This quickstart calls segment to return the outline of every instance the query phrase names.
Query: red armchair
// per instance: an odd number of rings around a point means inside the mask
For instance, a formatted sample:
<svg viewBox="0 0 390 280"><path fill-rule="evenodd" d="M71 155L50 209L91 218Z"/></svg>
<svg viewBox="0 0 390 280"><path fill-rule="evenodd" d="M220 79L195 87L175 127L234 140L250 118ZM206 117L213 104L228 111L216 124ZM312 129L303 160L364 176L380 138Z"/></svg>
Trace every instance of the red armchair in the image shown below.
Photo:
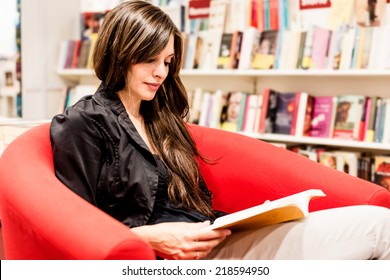
<svg viewBox="0 0 390 280"><path fill-rule="evenodd" d="M155 259L155 254L151 247L125 226L85 201L69 190L54 176L51 149L49 137L49 124L44 124L29 130L8 146L0 160L0 202L5 254L6 259ZM207 165L201 162L201 170L206 182L213 193L213 203L217 209L229 212L233 212L262 202L267 199L271 200L310 188L322 188L328 197L313 200L310 206L311 211L327 208L358 204L368 204L381 205L390 208L390 192L380 187L321 165L293 153L264 142L233 133L191 125L190 129L201 152L210 159L216 159L215 164Z"/></svg>

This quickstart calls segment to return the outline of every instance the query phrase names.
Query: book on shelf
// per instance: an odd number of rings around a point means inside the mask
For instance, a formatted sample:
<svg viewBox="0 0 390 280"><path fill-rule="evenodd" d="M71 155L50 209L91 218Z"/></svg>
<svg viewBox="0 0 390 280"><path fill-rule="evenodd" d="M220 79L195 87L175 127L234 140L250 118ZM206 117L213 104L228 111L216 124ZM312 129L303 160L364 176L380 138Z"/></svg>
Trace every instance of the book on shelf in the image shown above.
<svg viewBox="0 0 390 280"><path fill-rule="evenodd" d="M281 37L278 41L278 43L280 39L281 44L279 56L278 60L280 61L276 64L278 69L296 69L297 64L300 51L301 43L301 36L303 33L303 31L291 30L283 30L281 33Z"/></svg>
<svg viewBox="0 0 390 280"><path fill-rule="evenodd" d="M344 171L344 163L343 158L339 155L331 151L324 151L319 154L319 163L330 168L341 171Z"/></svg>
<svg viewBox="0 0 390 280"><path fill-rule="evenodd" d="M278 93L274 90L269 88L265 88L263 92L263 97L261 109L261 114L260 118L258 131L260 134L265 133L273 133L275 130L275 123L277 111L277 100L278 102L277 95Z"/></svg>
<svg viewBox="0 0 390 280"><path fill-rule="evenodd" d="M309 31L302 31L301 34L298 53L296 69L307 69L310 67L309 62L311 54L311 45L310 36ZM308 44L308 46L305 45Z"/></svg>
<svg viewBox="0 0 390 280"><path fill-rule="evenodd" d="M205 230L210 230L226 228L236 231L254 229L266 226L300 219L306 217L309 213L309 204L312 199L326 196L322 190L318 189L310 189L292 195L271 201L266 201L265 203L249 208L230 214L217 218L214 223L204 229Z"/></svg>
<svg viewBox="0 0 390 280"><path fill-rule="evenodd" d="M379 185L390 191L390 156L386 155L378 155L374 157L374 182Z"/></svg>
<svg viewBox="0 0 390 280"><path fill-rule="evenodd" d="M382 24L383 18L385 14L386 4L386 0L369 1L365 0L356 0L355 7L355 16L357 24L364 26L378 26Z"/></svg>
<svg viewBox="0 0 390 280"><path fill-rule="evenodd" d="M217 66L218 69L230 69L232 64L232 54L234 46L233 45L233 38L234 34L232 33L223 33L222 35L219 53L218 55Z"/></svg>
<svg viewBox="0 0 390 280"><path fill-rule="evenodd" d="M242 131L247 133L251 133L255 132L255 128L256 118L260 112L261 108L260 109L261 103L261 95L250 94L248 95L247 95L245 108L243 125L242 127Z"/></svg>
<svg viewBox="0 0 390 280"><path fill-rule="evenodd" d="M306 92L299 92L298 100L297 98L298 105L298 109L296 113L296 117L293 120L292 129L291 134L297 136L309 136L310 134L311 123L312 117L314 97Z"/></svg>
<svg viewBox="0 0 390 280"><path fill-rule="evenodd" d="M298 108L296 105L296 99L299 99L299 93L293 92L289 93L289 92L284 93L278 92L277 95L277 104L276 115L273 133L289 135L291 134L292 126L294 115Z"/></svg>
<svg viewBox="0 0 390 280"><path fill-rule="evenodd" d="M389 144L390 142L390 98L383 98L383 105L382 103L383 109L383 116L381 120L380 120L382 124L380 128L382 131L382 136L381 143L384 143Z"/></svg>
<svg viewBox="0 0 390 280"><path fill-rule="evenodd" d="M298 147L297 152L298 154L303 156L311 160L316 162L318 161L317 154L316 152L308 150L300 149Z"/></svg>
<svg viewBox="0 0 390 280"><path fill-rule="evenodd" d="M374 142L375 122L376 113L377 105L377 101L378 97L374 96L373 96L366 98L368 99L368 103L366 107L366 126L365 130L364 141L369 142Z"/></svg>
<svg viewBox="0 0 390 280"><path fill-rule="evenodd" d="M342 171L353 176L357 177L358 175L358 160L361 155L359 152L342 151L338 150L337 151L333 151L333 153L340 157L339 162L338 170Z"/></svg>
<svg viewBox="0 0 390 280"><path fill-rule="evenodd" d="M208 25L209 30L216 30L221 33L231 33L229 32L225 32L225 26L227 15L227 7L228 3L225 1L219 1L211 0L210 4L209 15L209 27Z"/></svg>
<svg viewBox="0 0 390 280"><path fill-rule="evenodd" d="M278 34L278 30L267 30L262 32L261 31L259 42L256 49L254 51L254 57L252 61L252 69L269 69L273 68L276 52Z"/></svg>
<svg viewBox="0 0 390 280"><path fill-rule="evenodd" d="M324 28L328 27L329 18L330 14L331 6L331 0L320 0L302 1L300 0L298 6L299 7L295 7L295 15L292 21L292 28L299 30L307 30L310 26L314 25L315 26L319 26Z"/></svg>
<svg viewBox="0 0 390 280"><path fill-rule="evenodd" d="M239 65L239 61L240 57L242 44L243 32L238 30L236 30L233 34L232 44L231 57L231 63L230 68L233 69L237 69Z"/></svg>
<svg viewBox="0 0 390 280"><path fill-rule="evenodd" d="M370 157L362 157L358 158L358 177L367 181L373 182L372 169L372 161Z"/></svg>
<svg viewBox="0 0 390 280"><path fill-rule="evenodd" d="M323 69L327 67L326 62L331 34L331 30L327 29L328 28L315 27L314 30L313 35L313 39L311 55L311 60L310 68L317 69Z"/></svg>
<svg viewBox="0 0 390 280"><path fill-rule="evenodd" d="M333 134L333 138L343 139L348 140L357 140L359 132L361 116L363 108L365 101L365 96L353 95L344 95L342 96L338 96L337 101L335 121Z"/></svg>
<svg viewBox="0 0 390 280"><path fill-rule="evenodd" d="M222 31L216 29L210 30L212 29L199 32L198 35L201 39L201 43L199 53L199 69L217 69L218 58L221 44L222 35Z"/></svg>
<svg viewBox="0 0 390 280"><path fill-rule="evenodd" d="M188 95L189 97L189 105L190 109L189 120L190 123L199 124L201 110L202 104L202 100L203 92L202 88L198 87L194 91L190 91Z"/></svg>
<svg viewBox="0 0 390 280"><path fill-rule="evenodd" d="M205 91L202 95L201 106L199 118L199 125L209 127L210 125L211 113L212 115L211 111L213 107L213 100L212 93Z"/></svg>
<svg viewBox="0 0 390 280"><path fill-rule="evenodd" d="M327 68L336 70L339 69L340 65L342 51L343 41L345 35L349 29L349 25L345 24L341 24L336 28L332 30L328 51L328 57Z"/></svg>
<svg viewBox="0 0 390 280"><path fill-rule="evenodd" d="M242 129L245 112L247 93L239 91L235 91L229 93L227 97L227 104L226 109L221 116L221 127L223 130L234 131L241 131Z"/></svg>
<svg viewBox="0 0 390 280"><path fill-rule="evenodd" d="M91 34L96 33L98 33L99 29L102 24L103 21L106 14L106 11L83 11L80 16L80 26L81 34L80 38L88 40L90 39Z"/></svg>
<svg viewBox="0 0 390 280"><path fill-rule="evenodd" d="M258 47L261 33L260 34L259 30L253 27L249 27L243 31L243 35L241 49L239 62L238 69L244 70L246 69L250 69L251 67L252 62L252 58L255 52Z"/></svg>
<svg viewBox="0 0 390 280"><path fill-rule="evenodd" d="M328 26L331 30L337 29L339 26L344 25L349 25L351 24L354 17L355 0L332 0L330 9L329 13Z"/></svg>
<svg viewBox="0 0 390 280"><path fill-rule="evenodd" d="M309 131L309 135L312 137L328 138L332 136L335 118L335 108L337 104L337 97L329 96L313 96L313 109L311 117L311 122Z"/></svg>

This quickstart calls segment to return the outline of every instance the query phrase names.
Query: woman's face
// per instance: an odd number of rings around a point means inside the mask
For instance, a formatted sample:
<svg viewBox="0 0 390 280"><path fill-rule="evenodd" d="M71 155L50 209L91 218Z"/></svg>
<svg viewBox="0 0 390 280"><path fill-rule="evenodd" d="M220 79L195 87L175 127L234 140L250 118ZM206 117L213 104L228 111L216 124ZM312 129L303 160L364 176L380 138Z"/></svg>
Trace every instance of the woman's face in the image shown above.
<svg viewBox="0 0 390 280"><path fill-rule="evenodd" d="M168 43L164 50L159 54L154 57L151 57L148 61L132 65L129 70L127 78L127 91L130 95L133 100L135 99L149 101L153 99L158 89L161 85L167 76L169 71L169 65L171 61L174 54L174 39L173 35L171 35Z"/></svg>

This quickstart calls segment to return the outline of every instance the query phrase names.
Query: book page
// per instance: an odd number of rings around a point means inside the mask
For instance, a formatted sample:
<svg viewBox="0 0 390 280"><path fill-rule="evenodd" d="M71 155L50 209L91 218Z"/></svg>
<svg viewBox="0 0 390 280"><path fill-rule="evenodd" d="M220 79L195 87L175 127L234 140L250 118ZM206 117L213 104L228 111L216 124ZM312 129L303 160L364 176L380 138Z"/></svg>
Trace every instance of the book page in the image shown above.
<svg viewBox="0 0 390 280"><path fill-rule="evenodd" d="M222 228L228 228L234 231L253 229L268 225L304 218L309 212L308 208L310 200L315 197L325 196L322 190L316 189L311 189L293 195L282 198L256 206L239 211L216 219L214 223L205 229L208 230Z"/></svg>

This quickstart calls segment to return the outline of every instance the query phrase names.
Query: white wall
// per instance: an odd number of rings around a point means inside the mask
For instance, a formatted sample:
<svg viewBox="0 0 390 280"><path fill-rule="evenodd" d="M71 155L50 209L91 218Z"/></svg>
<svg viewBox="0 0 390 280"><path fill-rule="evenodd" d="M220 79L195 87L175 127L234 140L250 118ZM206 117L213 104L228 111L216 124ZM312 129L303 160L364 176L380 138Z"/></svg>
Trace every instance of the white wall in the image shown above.
<svg viewBox="0 0 390 280"><path fill-rule="evenodd" d="M22 109L23 119L35 120L44 119L48 119L58 112L59 104L61 97L65 85L61 79L56 73L57 60L60 42L67 39L75 39L79 37L80 23L79 15L80 9L80 0L29 0L21 2L21 25L22 33L21 37L22 45Z"/></svg>

